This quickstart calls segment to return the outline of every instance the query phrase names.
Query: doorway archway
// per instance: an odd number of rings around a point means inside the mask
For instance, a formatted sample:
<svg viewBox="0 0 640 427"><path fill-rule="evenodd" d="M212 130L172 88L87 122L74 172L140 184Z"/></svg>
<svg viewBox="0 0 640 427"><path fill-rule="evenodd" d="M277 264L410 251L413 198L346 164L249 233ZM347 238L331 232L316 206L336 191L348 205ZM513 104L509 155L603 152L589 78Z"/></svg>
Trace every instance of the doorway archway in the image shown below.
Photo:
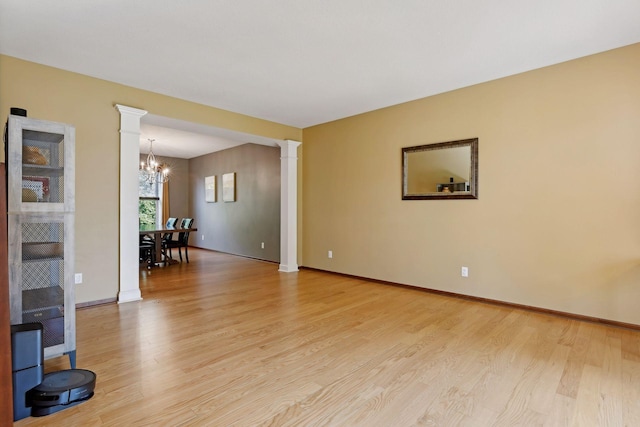
<svg viewBox="0 0 640 427"><path fill-rule="evenodd" d="M118 303L142 300L139 286L138 263L138 211L138 175L140 123L148 111L121 105L115 105L120 114L120 233L119 287ZM301 142L289 140L272 141L281 147L281 229L280 233L281 255L279 271L286 272L298 272L297 255L297 148ZM232 132L221 128L221 132L227 133Z"/></svg>

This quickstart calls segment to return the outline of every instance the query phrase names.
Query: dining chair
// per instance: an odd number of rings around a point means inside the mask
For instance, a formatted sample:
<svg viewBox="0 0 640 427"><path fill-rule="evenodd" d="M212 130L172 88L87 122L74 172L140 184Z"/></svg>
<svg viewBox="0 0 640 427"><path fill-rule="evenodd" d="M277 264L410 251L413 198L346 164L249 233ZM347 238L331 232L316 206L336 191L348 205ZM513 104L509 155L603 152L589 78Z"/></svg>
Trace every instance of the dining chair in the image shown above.
<svg viewBox="0 0 640 427"><path fill-rule="evenodd" d="M165 261L165 265L167 264L169 257L166 252L164 242L168 241L172 239L174 233L164 233L161 237L161 254ZM165 224L165 228L175 228L179 218L169 217Z"/></svg>
<svg viewBox="0 0 640 427"><path fill-rule="evenodd" d="M178 222L178 218L171 217L167 220L166 224L166 228L174 228ZM163 241L171 240L173 237L173 233L165 233L162 237Z"/></svg>
<svg viewBox="0 0 640 427"><path fill-rule="evenodd" d="M189 263L188 252L188 243L190 231L185 232L178 232L178 240L171 240L163 241L163 248L168 252L170 259L172 256L172 249L177 248L179 252L179 258L182 263L182 253L181 249L184 248L185 250L185 254L186 262ZM194 221L193 218L183 218L181 222L180 229L190 229L192 226Z"/></svg>
<svg viewBox="0 0 640 427"><path fill-rule="evenodd" d="M147 268L150 269L154 265L155 257L155 244L151 241L147 241L141 234L139 244L139 261L147 263Z"/></svg>

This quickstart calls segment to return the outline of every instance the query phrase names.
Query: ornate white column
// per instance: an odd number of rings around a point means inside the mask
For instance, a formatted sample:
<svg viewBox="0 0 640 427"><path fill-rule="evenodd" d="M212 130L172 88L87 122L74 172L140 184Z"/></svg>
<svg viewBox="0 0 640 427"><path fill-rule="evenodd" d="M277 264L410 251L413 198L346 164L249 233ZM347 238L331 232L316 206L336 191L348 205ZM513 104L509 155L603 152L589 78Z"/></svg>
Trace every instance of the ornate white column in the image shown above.
<svg viewBox="0 0 640 427"><path fill-rule="evenodd" d="M147 111L121 105L115 105L120 113L120 228L119 240L120 257L119 264L119 286L118 303L142 300L139 284L138 261L139 231L138 208L138 176L139 154L140 124L141 117L145 115Z"/></svg>
<svg viewBox="0 0 640 427"><path fill-rule="evenodd" d="M281 147L281 244L279 271L286 272L294 272L298 271L297 257L297 147L302 143L292 140L285 140L278 143Z"/></svg>

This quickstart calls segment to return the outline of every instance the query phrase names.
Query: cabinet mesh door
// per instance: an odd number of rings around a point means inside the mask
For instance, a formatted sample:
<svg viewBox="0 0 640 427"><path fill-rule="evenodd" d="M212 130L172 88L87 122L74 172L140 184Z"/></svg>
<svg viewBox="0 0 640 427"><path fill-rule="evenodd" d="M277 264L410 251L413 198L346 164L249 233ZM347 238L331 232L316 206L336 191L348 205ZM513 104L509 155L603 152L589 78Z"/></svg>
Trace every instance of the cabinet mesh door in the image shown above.
<svg viewBox="0 0 640 427"><path fill-rule="evenodd" d="M22 223L22 261L22 311L23 322L40 322L43 326L44 347L48 347L64 343L64 224L57 222L49 223Z"/></svg>

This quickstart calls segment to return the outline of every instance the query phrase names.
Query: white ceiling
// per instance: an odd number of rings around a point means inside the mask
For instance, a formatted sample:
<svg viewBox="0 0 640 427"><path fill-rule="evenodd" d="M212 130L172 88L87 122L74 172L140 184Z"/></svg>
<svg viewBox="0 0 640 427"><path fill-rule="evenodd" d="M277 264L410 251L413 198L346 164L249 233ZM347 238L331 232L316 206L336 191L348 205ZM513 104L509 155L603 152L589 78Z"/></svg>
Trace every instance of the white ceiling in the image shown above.
<svg viewBox="0 0 640 427"><path fill-rule="evenodd" d="M252 143L277 147L277 141L268 138L199 124L150 114L146 114L142 119L141 123L140 152L145 154L149 152L150 144L149 140L153 139L153 153L161 156L188 159L240 145L247 143Z"/></svg>
<svg viewBox="0 0 640 427"><path fill-rule="evenodd" d="M640 42L640 1L634 0L245 0L230 1L214 0L165 1L151 0L0 0L0 53L208 105L301 128L424 97L623 46Z"/></svg>

